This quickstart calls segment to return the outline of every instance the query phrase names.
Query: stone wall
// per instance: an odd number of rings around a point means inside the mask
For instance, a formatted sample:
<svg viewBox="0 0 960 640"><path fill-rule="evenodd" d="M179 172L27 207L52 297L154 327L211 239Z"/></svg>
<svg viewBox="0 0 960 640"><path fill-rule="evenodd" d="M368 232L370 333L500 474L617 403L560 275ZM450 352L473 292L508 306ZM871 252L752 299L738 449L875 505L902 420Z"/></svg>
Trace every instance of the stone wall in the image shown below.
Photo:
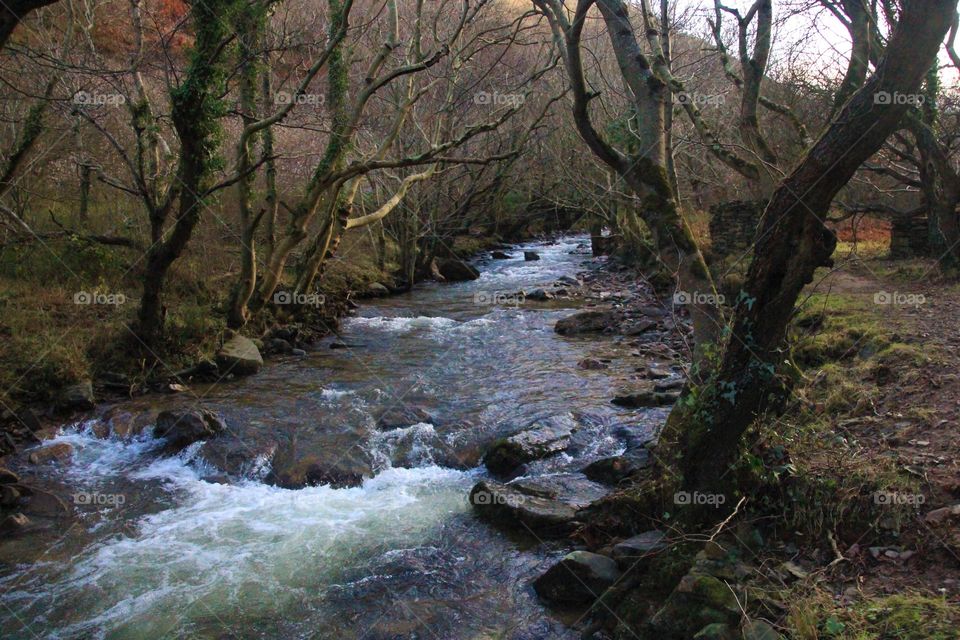
<svg viewBox="0 0 960 640"><path fill-rule="evenodd" d="M710 217L709 228L712 245L712 253L716 256L720 257L744 252L750 248L754 240L757 228L763 212L764 203L757 201L732 201L713 205L710 209Z"/></svg>
<svg viewBox="0 0 960 640"><path fill-rule="evenodd" d="M890 257L894 259L901 259L928 255L930 251L930 232L926 215L909 218L894 218L891 225L890 250Z"/></svg>

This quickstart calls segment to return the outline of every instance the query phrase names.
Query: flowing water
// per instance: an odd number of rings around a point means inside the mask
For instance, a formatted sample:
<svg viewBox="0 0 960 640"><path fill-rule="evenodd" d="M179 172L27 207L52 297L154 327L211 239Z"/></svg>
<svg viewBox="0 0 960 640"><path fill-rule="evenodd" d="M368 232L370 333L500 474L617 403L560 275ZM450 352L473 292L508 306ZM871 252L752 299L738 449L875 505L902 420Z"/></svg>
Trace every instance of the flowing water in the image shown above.
<svg viewBox="0 0 960 640"><path fill-rule="evenodd" d="M574 638L578 636L538 602L529 581L564 551L529 539L520 544L474 517L468 501L468 490L487 473L476 461L478 444L546 416L571 413L581 425L569 452L530 466L532 475L573 474L591 460L624 450L623 432L648 432L664 417L660 411L632 412L609 404L624 371L579 369L576 362L609 348L609 338L562 338L551 329L574 303L522 304L494 293L533 288L579 272L589 258L579 237L550 244L531 244L513 251L514 259L481 264L481 279L461 284L425 284L409 294L368 303L344 323L341 338L348 348L320 348L303 358L274 361L255 377L143 401L160 408L184 408L198 403L224 414L234 438L256 449L272 442L287 450L311 451L338 467L369 470L360 486L285 489L262 481L270 471L269 455L249 457L239 481L226 482L198 455L199 443L170 458L148 431L130 440L97 438L96 420L64 427L57 439L74 445L73 460L53 475L78 493L80 504L69 530L5 545L0 576L0 621L4 638ZM418 421L378 430L375 418L385 410L417 406ZM522 248L539 251L543 260L524 263Z"/></svg>

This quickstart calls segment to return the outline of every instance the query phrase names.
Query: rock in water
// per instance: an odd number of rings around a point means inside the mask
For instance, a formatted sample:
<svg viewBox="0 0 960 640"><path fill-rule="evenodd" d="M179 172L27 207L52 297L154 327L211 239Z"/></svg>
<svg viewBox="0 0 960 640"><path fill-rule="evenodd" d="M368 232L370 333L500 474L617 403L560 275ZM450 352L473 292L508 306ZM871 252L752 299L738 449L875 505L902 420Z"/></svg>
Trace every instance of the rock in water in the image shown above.
<svg viewBox="0 0 960 640"><path fill-rule="evenodd" d="M608 557L598 554L585 551L574 551L566 556L535 581L533 586L539 596L549 602L559 604L589 604L598 599L620 576L620 572L615 561Z"/></svg>
<svg viewBox="0 0 960 640"><path fill-rule="evenodd" d="M197 441L209 439L226 430L226 425L223 419L215 413L206 409L201 409L179 413L171 411L164 411L159 414L153 433L155 438L165 438L170 448L176 450L182 449Z"/></svg>
<svg viewBox="0 0 960 640"><path fill-rule="evenodd" d="M578 313L558 321L555 326L555 332L562 335L570 335L582 333L599 332L615 328L619 322L620 314L612 310L592 310Z"/></svg>
<svg viewBox="0 0 960 640"><path fill-rule="evenodd" d="M650 453L646 448L641 447L617 456L613 456L597 460L584 467L582 471L586 477L593 481L615 486L628 477L632 477L651 464Z"/></svg>
<svg viewBox="0 0 960 640"><path fill-rule="evenodd" d="M29 455L29 461L33 464L42 464L53 461L56 462L61 462L70 458L73 453L73 447L67 443L56 443L37 449Z"/></svg>
<svg viewBox="0 0 960 640"><path fill-rule="evenodd" d="M536 532L538 536L553 535L564 535L570 531L576 517L576 508L561 501L528 494L513 486L491 481L479 481L470 492L470 501L478 515L494 524L526 533Z"/></svg>
<svg viewBox="0 0 960 640"><path fill-rule="evenodd" d="M240 376L255 374L259 371L263 364L263 359L257 347L249 338L236 334L226 342L216 356L217 365L224 375L231 373Z"/></svg>
<svg viewBox="0 0 960 640"><path fill-rule="evenodd" d="M535 422L517 434L496 441L487 452L483 460L487 467L492 473L505 476L513 473L525 463L552 455L564 450L569 445L571 436L578 425L570 415L566 414Z"/></svg>
<svg viewBox="0 0 960 640"><path fill-rule="evenodd" d="M524 251L524 257L525 261L536 261L541 259L538 253L531 251Z"/></svg>
<svg viewBox="0 0 960 640"><path fill-rule="evenodd" d="M501 260L508 259L512 259L512 256L502 251L496 250L491 253L491 257L494 259Z"/></svg>
<svg viewBox="0 0 960 640"><path fill-rule="evenodd" d="M533 290L529 292L523 292L523 298L536 301L544 301L554 299L555 295L541 288Z"/></svg>
<svg viewBox="0 0 960 640"><path fill-rule="evenodd" d="M437 260L437 269L445 281L452 282L474 280L479 278L479 271L471 265L457 258L444 258Z"/></svg>
<svg viewBox="0 0 960 640"><path fill-rule="evenodd" d="M640 391L623 393L613 398L612 403L619 406L630 408L638 408L664 406L674 404L679 397L679 392L673 391L664 391L642 390Z"/></svg>

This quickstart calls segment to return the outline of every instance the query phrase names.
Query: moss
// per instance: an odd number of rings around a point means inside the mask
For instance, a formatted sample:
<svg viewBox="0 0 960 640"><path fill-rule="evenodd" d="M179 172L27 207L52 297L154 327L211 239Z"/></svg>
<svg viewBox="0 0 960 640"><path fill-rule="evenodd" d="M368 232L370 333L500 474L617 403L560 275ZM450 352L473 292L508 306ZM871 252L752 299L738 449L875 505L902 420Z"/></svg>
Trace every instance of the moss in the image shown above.
<svg viewBox="0 0 960 640"><path fill-rule="evenodd" d="M954 640L960 637L960 608L945 599L916 592L909 592L883 597L867 598L847 607L838 606L829 595L820 590L787 600L793 603L787 616L787 625L798 640Z"/></svg>

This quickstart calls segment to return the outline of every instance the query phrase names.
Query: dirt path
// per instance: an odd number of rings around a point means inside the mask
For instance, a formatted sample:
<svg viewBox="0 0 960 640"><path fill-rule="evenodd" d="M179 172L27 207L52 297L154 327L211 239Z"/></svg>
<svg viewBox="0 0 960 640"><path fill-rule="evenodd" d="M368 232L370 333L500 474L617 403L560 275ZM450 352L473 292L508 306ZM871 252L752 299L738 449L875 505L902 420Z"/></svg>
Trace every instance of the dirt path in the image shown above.
<svg viewBox="0 0 960 640"><path fill-rule="evenodd" d="M901 471L918 479L921 490L913 521L906 525L899 544L904 551L894 557L868 549L851 548L843 552L850 562L837 564L838 578L855 579L858 589L868 593L891 593L911 588L940 592L955 600L960 590L960 505L953 514L945 509L960 504L960 431L957 423L960 398L960 288L927 280L910 284L890 275L882 266L860 263L832 274L817 286L817 290L843 296L865 296L867 313L876 313L879 321L895 332L895 340L915 346L925 359L918 361L906 360L893 365L898 371L884 384L879 384L880 396L874 407L874 420L851 421L848 433L873 454L891 457Z"/></svg>

